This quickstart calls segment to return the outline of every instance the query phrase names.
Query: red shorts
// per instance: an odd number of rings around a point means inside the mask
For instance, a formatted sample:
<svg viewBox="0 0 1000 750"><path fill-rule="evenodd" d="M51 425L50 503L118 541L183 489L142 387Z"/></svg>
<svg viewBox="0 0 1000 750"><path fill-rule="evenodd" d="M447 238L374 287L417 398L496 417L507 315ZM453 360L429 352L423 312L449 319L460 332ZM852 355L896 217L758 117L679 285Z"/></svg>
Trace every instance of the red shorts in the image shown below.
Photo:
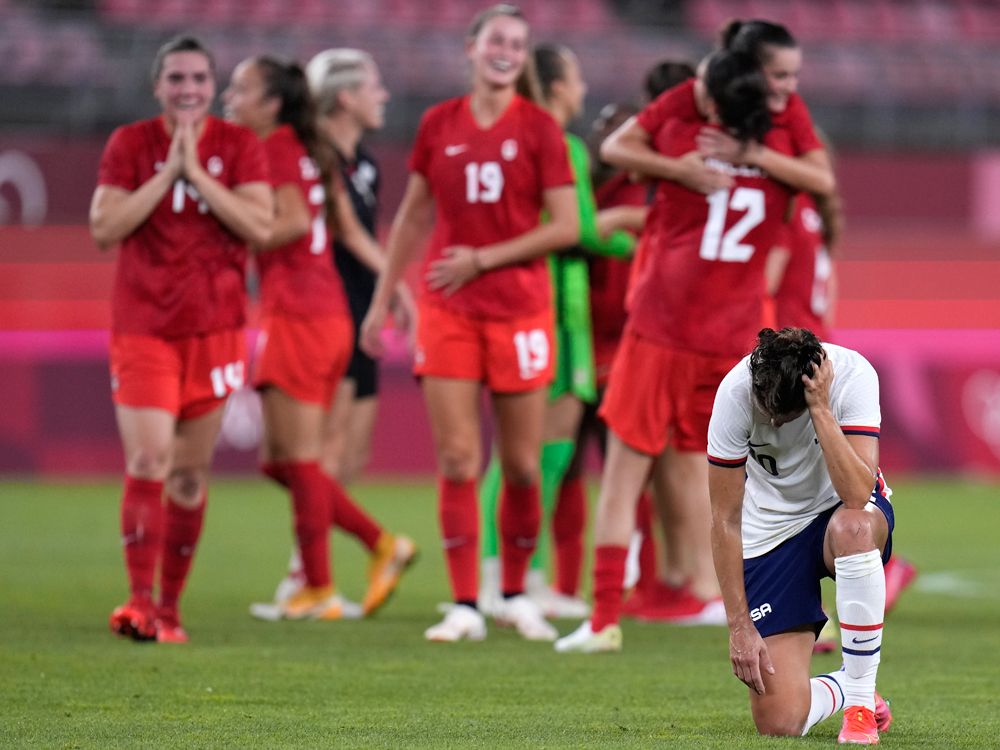
<svg viewBox="0 0 1000 750"><path fill-rule="evenodd" d="M434 305L422 304L419 311L414 371L416 375L481 381L495 393L517 393L530 391L547 386L552 381L554 370L554 316L550 309L528 316L506 320L472 318Z"/></svg>
<svg viewBox="0 0 1000 750"><path fill-rule="evenodd" d="M608 387L599 412L616 435L629 446L643 453L654 456L659 455L668 445L679 451L703 452L707 450L708 427L718 385L741 357L716 357L670 348L626 330L613 363Z"/></svg>
<svg viewBox="0 0 1000 750"><path fill-rule="evenodd" d="M246 356L244 333L241 328L169 340L154 336L131 334L112 334L110 349L110 364L113 402L118 405L140 408L148 407L165 409L181 420L192 419L203 415L224 404L228 395L244 385Z"/></svg>
<svg viewBox="0 0 1000 750"><path fill-rule="evenodd" d="M299 401L329 406L335 389L346 371L354 345L354 328L350 317L346 314L306 318L271 314L263 317L254 357L252 383L257 390L273 385Z"/></svg>

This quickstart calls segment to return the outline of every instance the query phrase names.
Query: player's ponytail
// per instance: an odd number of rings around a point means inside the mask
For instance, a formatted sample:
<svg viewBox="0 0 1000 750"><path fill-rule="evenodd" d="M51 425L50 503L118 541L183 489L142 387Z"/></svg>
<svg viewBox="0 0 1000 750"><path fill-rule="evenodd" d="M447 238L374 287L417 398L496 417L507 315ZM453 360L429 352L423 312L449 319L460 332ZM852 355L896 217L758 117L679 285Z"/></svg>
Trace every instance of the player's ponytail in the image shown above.
<svg viewBox="0 0 1000 750"><path fill-rule="evenodd" d="M283 61L271 56L260 56L252 59L261 74L264 82L264 98L276 98L281 102L276 120L281 124L287 124L292 128L309 153L315 158L318 144L313 102L303 68L297 63Z"/></svg>
<svg viewBox="0 0 1000 750"><path fill-rule="evenodd" d="M754 58L744 53L721 50L711 54L705 76L705 85L708 93L715 104L720 121L735 137L743 141L752 140L761 141L771 127L772 123L767 101L768 92L767 83Z"/></svg>

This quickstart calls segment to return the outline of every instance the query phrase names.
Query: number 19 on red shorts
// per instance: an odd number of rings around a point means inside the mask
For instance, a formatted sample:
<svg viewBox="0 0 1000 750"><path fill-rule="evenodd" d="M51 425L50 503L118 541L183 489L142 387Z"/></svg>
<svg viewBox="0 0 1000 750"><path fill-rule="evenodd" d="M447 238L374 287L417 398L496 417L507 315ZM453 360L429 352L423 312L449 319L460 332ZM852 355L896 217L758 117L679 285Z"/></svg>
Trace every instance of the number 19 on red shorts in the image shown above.
<svg viewBox="0 0 1000 750"><path fill-rule="evenodd" d="M550 308L528 316L505 320L474 318L461 313L433 305L423 304L419 310L415 370L416 375L476 380L498 393L512 393L525 392L546 386L553 379L553 315Z"/></svg>

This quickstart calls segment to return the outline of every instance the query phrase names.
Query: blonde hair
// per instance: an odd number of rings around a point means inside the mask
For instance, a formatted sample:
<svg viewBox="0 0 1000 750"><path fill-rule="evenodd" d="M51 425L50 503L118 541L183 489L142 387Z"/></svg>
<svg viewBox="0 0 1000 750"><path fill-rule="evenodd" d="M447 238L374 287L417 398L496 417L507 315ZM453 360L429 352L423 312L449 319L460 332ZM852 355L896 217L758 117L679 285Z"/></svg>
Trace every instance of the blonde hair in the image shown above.
<svg viewBox="0 0 1000 750"><path fill-rule="evenodd" d="M327 115L335 111L339 106L337 98L340 92L358 87L364 80L369 70L375 67L374 59L368 52L352 48L334 48L317 53L309 62L306 68L306 75L318 115Z"/></svg>

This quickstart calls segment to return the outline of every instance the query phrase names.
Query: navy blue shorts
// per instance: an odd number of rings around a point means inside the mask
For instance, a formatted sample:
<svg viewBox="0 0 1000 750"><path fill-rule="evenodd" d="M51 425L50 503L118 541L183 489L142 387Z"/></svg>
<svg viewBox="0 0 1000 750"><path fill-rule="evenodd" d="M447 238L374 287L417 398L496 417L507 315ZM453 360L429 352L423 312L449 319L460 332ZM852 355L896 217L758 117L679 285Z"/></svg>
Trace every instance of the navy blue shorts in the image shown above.
<svg viewBox="0 0 1000 750"><path fill-rule="evenodd" d="M751 618L760 635L765 637L800 628L805 625L812 626L817 636L828 619L822 607L821 594L821 580L825 577L834 578L824 563L824 539L829 520L840 504L820 514L801 532L767 553L744 561L744 582ZM887 519L889 533L882 558L884 565L891 555L894 518L892 505L884 495L873 493L872 500Z"/></svg>

